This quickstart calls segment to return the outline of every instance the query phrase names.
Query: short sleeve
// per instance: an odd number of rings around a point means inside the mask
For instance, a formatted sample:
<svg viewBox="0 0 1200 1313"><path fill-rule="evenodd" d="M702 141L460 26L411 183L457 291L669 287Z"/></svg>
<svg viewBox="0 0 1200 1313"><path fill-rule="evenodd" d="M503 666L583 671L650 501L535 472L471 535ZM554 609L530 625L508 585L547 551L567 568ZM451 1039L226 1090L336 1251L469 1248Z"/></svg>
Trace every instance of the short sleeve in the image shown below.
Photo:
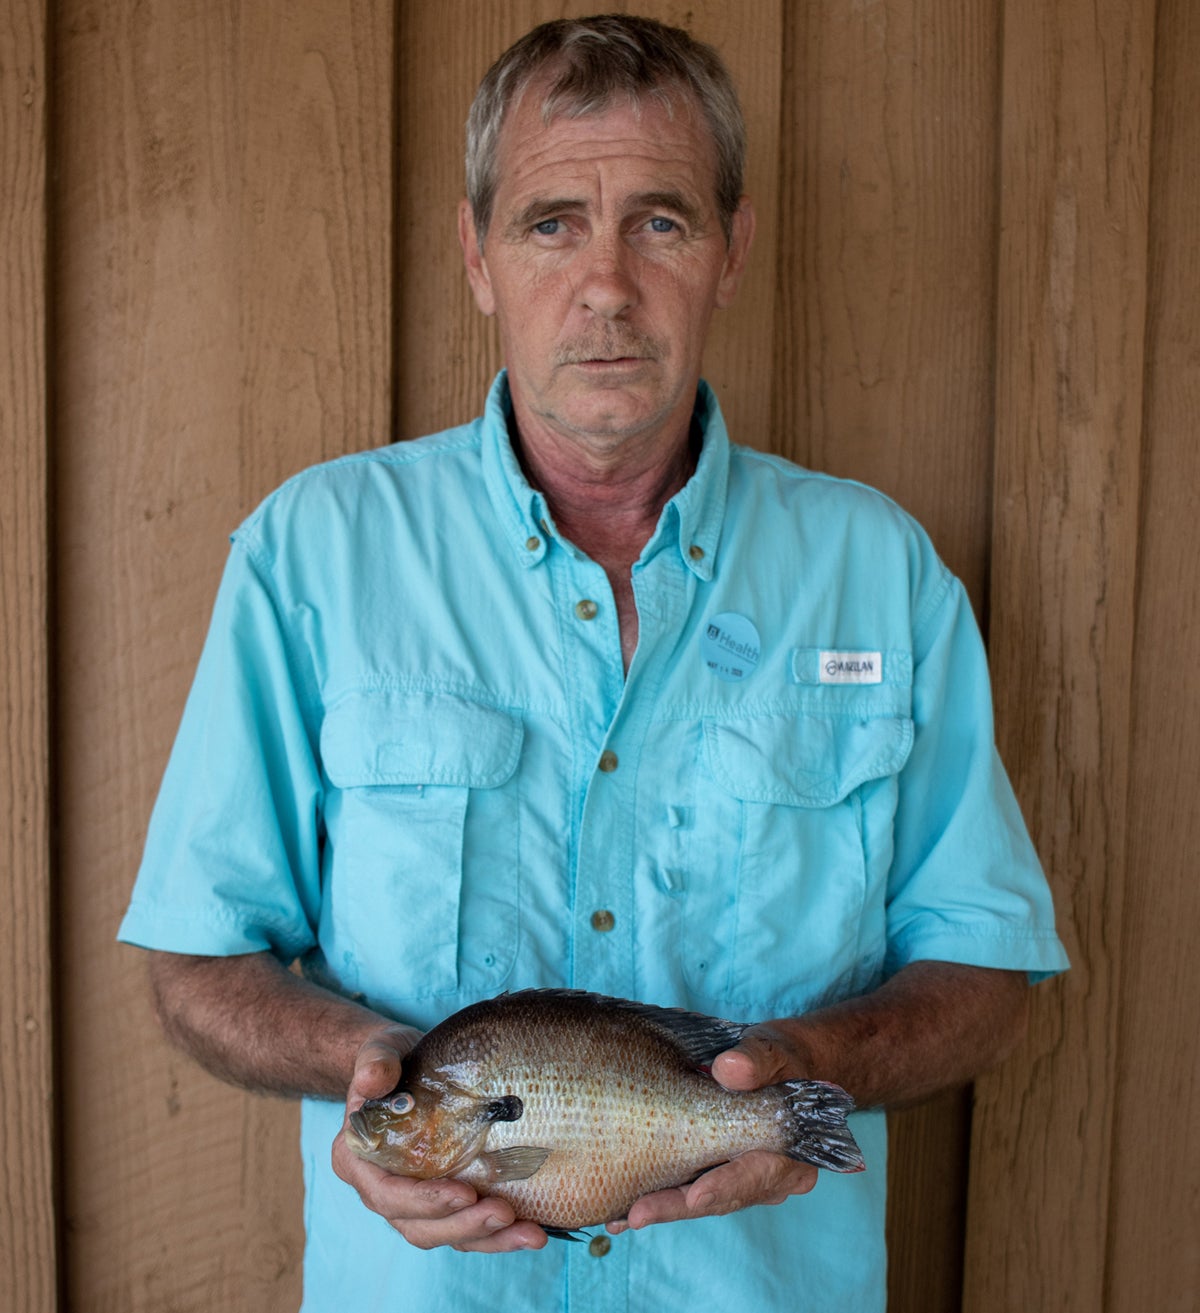
<svg viewBox="0 0 1200 1313"><path fill-rule="evenodd" d="M217 956L269 950L288 961L314 944L319 912L319 838L321 789L312 718L305 713L305 676L289 648L277 603L247 548L235 539L215 604L209 631L152 817L133 896L118 936L126 942L167 951Z"/></svg>
<svg viewBox="0 0 1200 1313"><path fill-rule="evenodd" d="M995 745L990 687L985 653L969 602L959 582L947 575L948 587L915 636L913 701L914 745L901 777L895 828L895 851L887 898L888 972L923 958L1026 971L1034 981L1067 969L1068 960L1056 933L1050 891Z"/></svg>

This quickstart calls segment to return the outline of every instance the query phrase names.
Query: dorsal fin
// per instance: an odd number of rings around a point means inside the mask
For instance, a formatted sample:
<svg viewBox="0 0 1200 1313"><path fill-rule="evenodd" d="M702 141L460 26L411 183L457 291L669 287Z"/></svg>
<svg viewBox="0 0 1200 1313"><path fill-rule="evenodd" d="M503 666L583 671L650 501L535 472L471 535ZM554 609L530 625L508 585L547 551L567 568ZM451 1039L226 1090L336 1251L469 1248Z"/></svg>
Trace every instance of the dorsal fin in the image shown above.
<svg viewBox="0 0 1200 1313"><path fill-rule="evenodd" d="M591 1011L631 1015L640 1019L665 1036L692 1066L707 1070L718 1054L737 1044L748 1025L676 1008L665 1008L650 1004L583 991L557 988L525 990L503 995L495 1001L510 1000L516 1003L543 1002L576 1008L585 1013Z"/></svg>

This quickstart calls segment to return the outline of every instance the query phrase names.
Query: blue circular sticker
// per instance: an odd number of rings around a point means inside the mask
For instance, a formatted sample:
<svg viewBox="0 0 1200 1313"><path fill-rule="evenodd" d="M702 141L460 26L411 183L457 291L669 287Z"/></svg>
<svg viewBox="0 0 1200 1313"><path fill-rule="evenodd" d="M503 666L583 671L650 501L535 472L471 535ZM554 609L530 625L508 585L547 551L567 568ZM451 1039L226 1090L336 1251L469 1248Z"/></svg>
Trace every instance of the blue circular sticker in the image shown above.
<svg viewBox="0 0 1200 1313"><path fill-rule="evenodd" d="M701 653L706 666L719 679L729 682L738 682L753 673L760 659L760 638L756 626L747 616L728 611L713 617L706 622L701 638Z"/></svg>

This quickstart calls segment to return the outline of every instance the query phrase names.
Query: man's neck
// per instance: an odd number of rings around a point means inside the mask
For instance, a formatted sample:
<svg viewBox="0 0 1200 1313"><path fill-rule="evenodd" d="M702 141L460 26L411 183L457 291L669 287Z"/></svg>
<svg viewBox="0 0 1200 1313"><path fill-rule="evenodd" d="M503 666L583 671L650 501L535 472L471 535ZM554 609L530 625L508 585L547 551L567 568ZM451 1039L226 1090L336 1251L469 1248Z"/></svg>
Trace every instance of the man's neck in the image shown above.
<svg viewBox="0 0 1200 1313"><path fill-rule="evenodd" d="M695 469L698 451L686 427L677 435L659 435L645 442L630 441L618 449L583 452L554 435L545 435L532 425L532 431L512 432L514 447L530 485L543 492L560 533L608 571L629 571L655 530L664 506L686 483Z"/></svg>

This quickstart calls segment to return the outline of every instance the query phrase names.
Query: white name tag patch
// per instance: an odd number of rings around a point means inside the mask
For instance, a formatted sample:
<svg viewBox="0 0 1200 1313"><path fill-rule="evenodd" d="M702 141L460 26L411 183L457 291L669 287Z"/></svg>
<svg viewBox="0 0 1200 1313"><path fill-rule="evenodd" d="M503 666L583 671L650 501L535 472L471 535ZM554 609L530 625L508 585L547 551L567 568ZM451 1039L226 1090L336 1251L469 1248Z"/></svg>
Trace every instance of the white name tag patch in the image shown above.
<svg viewBox="0 0 1200 1313"><path fill-rule="evenodd" d="M819 679L821 684L841 684L864 685L882 683L883 668L882 651L832 651L822 650L819 654Z"/></svg>

